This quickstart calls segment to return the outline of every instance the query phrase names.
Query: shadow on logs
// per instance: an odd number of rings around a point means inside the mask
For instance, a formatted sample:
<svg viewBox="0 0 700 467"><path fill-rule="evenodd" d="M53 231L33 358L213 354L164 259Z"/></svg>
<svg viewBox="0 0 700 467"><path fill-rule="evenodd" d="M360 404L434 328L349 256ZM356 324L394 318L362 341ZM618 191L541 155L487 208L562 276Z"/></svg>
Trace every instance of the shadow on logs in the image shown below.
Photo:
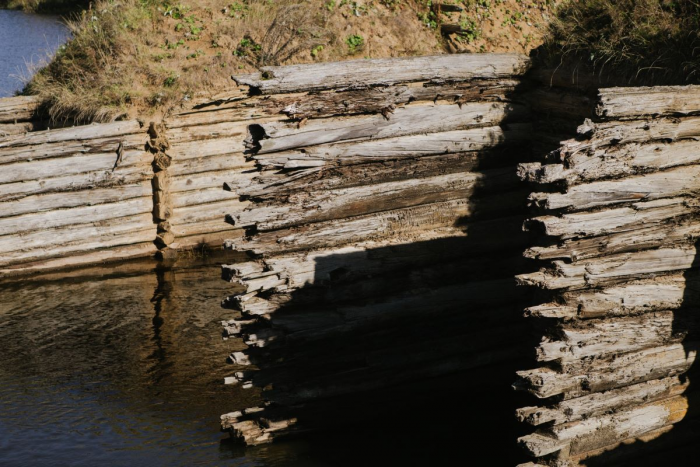
<svg viewBox="0 0 700 467"><path fill-rule="evenodd" d="M515 175L514 160L529 157L521 147L499 149L517 157L483 158L472 171L483 176L468 197L469 215L454 219L453 234L373 246L318 257L306 267L314 272L304 285L286 294L270 290L256 296L280 304L266 319L240 320L241 334L250 346L244 353L233 353L229 360L241 370L235 374L238 385L263 388L264 410L239 414L232 424L249 420L255 423L232 430L249 444L269 441L269 433L275 438L305 433L314 450L334 465L436 465L455 462L487 462L491 465L514 465L523 458L515 440L525 432L513 415L525 396L510 389L513 373L525 364L535 346L521 313L529 291L516 287L514 277L527 267L521 253L530 240L522 229L526 195ZM429 166L424 157L406 161L418 167ZM427 174L413 173L415 179Z"/></svg>

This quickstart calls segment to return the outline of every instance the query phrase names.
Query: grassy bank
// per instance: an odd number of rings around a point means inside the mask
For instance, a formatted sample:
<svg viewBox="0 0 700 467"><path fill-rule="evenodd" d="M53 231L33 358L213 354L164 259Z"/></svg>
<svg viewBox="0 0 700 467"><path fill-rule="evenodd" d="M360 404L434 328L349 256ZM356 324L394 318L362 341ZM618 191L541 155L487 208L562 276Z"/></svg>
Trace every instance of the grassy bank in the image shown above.
<svg viewBox="0 0 700 467"><path fill-rule="evenodd" d="M543 59L548 66L595 73L603 82L641 84L696 83L700 80L700 3L692 1L643 0L572 0L559 8L555 19L552 23L543 48Z"/></svg>
<svg viewBox="0 0 700 467"><path fill-rule="evenodd" d="M196 97L212 95L231 87L231 74L250 72L261 66L370 57L409 56L461 51L482 52L527 51L539 45L552 0L465 0L460 3L462 12L442 13L427 0L184 0L175 2L160 0L94 0L89 10L68 15L73 40L59 50L55 58L28 83L24 93L40 95L55 120L106 121L128 114L167 113ZM440 26L443 22L468 26L457 34L442 35ZM17 0L27 2L48 3L52 0Z"/></svg>

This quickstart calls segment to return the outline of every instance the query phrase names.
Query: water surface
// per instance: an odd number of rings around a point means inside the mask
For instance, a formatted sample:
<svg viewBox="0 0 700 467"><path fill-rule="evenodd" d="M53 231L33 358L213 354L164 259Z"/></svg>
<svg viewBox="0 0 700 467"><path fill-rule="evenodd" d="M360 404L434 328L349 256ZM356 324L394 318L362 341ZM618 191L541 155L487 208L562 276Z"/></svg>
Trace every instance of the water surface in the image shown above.
<svg viewBox="0 0 700 467"><path fill-rule="evenodd" d="M223 377L229 374L224 357L241 343L222 341L219 322L232 312L220 308L221 299L231 291L231 285L221 280L218 263L197 262L170 269L152 267L111 274L108 270L71 278L0 284L0 466L55 465L88 466L233 465L238 466L323 465L304 458L304 445L297 442L247 450L233 444L218 429L219 414L257 404L257 392L223 385Z"/></svg>
<svg viewBox="0 0 700 467"><path fill-rule="evenodd" d="M0 10L0 98L11 96L24 86L23 80L29 77L30 73L27 64L39 64L54 54L58 47L66 41L69 35L67 27L60 21L60 17L28 14L18 11Z"/></svg>

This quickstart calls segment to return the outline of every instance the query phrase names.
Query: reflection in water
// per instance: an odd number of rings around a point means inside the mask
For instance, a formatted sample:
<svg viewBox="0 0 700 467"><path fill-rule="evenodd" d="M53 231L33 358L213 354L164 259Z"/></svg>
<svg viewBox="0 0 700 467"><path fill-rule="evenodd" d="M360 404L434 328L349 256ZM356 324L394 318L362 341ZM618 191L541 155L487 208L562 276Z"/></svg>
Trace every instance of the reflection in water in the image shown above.
<svg viewBox="0 0 700 467"><path fill-rule="evenodd" d="M36 15L28 14L18 11L12 11L0 10L0 98L11 96L23 87L22 78L28 77L27 64L39 64L53 54L58 47L67 40L69 33L67 28L56 16Z"/></svg>
<svg viewBox="0 0 700 467"><path fill-rule="evenodd" d="M297 442L246 450L231 445L219 431L219 414L254 404L257 394L222 385L227 369L222 359L237 343L221 342L219 321L228 315L220 306L220 299L230 291L230 285L221 280L218 265L213 262L169 269L147 269L126 274L0 285L0 342L3 354L0 363L0 463L4 466L37 465L261 465L325 465L307 459L305 443Z"/></svg>

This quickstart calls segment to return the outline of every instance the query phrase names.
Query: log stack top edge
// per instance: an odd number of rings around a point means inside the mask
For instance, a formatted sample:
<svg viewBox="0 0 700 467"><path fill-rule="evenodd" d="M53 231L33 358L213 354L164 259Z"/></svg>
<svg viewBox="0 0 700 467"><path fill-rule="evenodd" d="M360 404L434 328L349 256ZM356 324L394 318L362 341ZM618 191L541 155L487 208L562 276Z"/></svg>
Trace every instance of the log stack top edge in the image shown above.
<svg viewBox="0 0 700 467"><path fill-rule="evenodd" d="M247 85L267 94L374 86L383 86L405 82L438 80L443 81L462 81L474 79L493 79L523 75L530 67L530 58L520 54L506 53L502 54L456 54L402 58L351 60L342 62L262 67L259 73L231 77L240 85Z"/></svg>
<svg viewBox="0 0 700 467"><path fill-rule="evenodd" d="M38 99L34 96L18 96L16 97L0 98L0 124L5 123L13 123L31 120L38 107Z"/></svg>

